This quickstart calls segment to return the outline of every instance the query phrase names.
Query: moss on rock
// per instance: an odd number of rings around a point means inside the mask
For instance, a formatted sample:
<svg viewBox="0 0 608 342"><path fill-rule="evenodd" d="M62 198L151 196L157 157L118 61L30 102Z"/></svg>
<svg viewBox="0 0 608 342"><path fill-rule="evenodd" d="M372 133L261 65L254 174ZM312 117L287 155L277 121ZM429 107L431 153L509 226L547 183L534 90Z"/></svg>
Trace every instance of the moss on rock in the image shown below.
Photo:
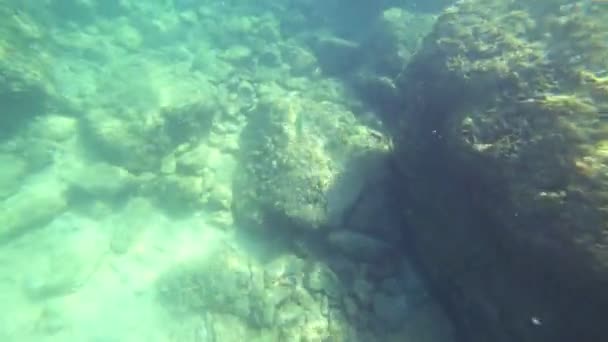
<svg viewBox="0 0 608 342"><path fill-rule="evenodd" d="M330 224L337 224L347 207L352 203L374 167L382 164L382 160L390 148L390 143L383 135L360 124L352 112L342 105L326 101L320 101L295 93L287 93L279 87L267 85L258 90L262 95L255 113L256 119L247 123L241 139L241 169L235 181L235 212L244 222L271 227L288 223L309 229L317 229Z"/></svg>

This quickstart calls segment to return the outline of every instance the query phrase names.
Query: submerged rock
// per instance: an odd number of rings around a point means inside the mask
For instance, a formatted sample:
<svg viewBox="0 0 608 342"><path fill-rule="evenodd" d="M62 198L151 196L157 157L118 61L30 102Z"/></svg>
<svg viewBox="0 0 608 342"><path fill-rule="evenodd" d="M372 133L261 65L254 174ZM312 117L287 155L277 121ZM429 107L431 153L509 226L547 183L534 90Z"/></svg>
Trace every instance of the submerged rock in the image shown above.
<svg viewBox="0 0 608 342"><path fill-rule="evenodd" d="M22 235L32 230L42 227L64 211L67 207L67 200L64 187L60 184L47 184L37 186L22 190L0 203L0 237L0 242Z"/></svg>
<svg viewBox="0 0 608 342"><path fill-rule="evenodd" d="M306 273L304 284L307 289L313 293L320 293L329 297L335 300L341 297L343 290L340 280L338 277L327 265L319 263L312 263Z"/></svg>
<svg viewBox="0 0 608 342"><path fill-rule="evenodd" d="M387 243L381 240L359 233L346 230L339 230L330 232L327 239L330 245L346 255L357 260L369 262L377 261L391 251L391 246Z"/></svg>
<svg viewBox="0 0 608 342"><path fill-rule="evenodd" d="M359 123L354 113L341 104L327 101L319 101L305 94L287 93L280 87L268 84L259 91L262 95L256 111L256 119L249 122L241 137L240 169L233 185L235 191L234 202L235 215L244 225L274 230L290 227L289 229L318 230L331 225L339 225L345 212L356 200L364 184L383 166L390 147L390 141L381 134Z"/></svg>
<svg viewBox="0 0 608 342"><path fill-rule="evenodd" d="M563 1L530 1L472 0L458 2L445 10L398 82L404 105L401 110L403 142L397 149L409 195L402 208L411 224L407 241L434 285L447 289L440 292L468 341L540 341L603 340L608 334L608 327L598 318L606 315L608 274L608 182L604 139L608 131L601 114L608 104L606 70L608 11L602 6L594 7L593 14L566 9ZM524 318L535 317L534 312L544 312L553 323L546 329L523 323Z"/></svg>

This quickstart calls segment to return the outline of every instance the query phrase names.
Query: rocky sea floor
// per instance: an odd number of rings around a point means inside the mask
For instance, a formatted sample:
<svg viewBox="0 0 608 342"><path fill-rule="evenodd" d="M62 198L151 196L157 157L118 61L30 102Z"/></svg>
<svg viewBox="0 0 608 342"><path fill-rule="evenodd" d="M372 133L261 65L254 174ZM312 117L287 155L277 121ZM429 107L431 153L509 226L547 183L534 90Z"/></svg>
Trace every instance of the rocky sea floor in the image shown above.
<svg viewBox="0 0 608 342"><path fill-rule="evenodd" d="M0 333L4 341L241 341L385 341L449 341L449 324L427 293L406 259L392 261L387 270L369 269L376 266L340 258L330 262L303 258L275 243L240 237L208 219L206 213L176 219L166 216L145 198L137 197L128 200L123 210L114 210L99 202L88 212L67 207L49 222L3 245L0 255L2 270L0 283L4 313ZM49 173L30 186L58 191L49 185L57 175Z"/></svg>
<svg viewBox="0 0 608 342"><path fill-rule="evenodd" d="M394 224L383 218L382 195L363 202L358 194L365 188L362 174L346 172L348 166L384 165L375 158L356 159L372 150L381 155L390 144L373 126L373 116L339 81L325 76L305 42L307 34L284 33L282 16L293 15L287 22L293 24L298 8L245 6L230 1L194 6L196 2L178 1L172 6L123 2L113 7L102 1L49 1L39 7L1 4L1 11L8 19L0 25L0 98L9 110L1 120L0 169L0 341L408 341L452 341L451 325L401 249L380 235ZM347 210L357 223L336 222ZM355 202L365 207L359 214L350 212Z"/></svg>
<svg viewBox="0 0 608 342"><path fill-rule="evenodd" d="M229 204L221 210L214 206L176 217L166 214L159 202L142 195L130 195L118 200L114 196L132 185L115 175L100 183L112 169L108 164L89 164L79 159L77 152L65 150L39 171L22 175L25 182L3 201L4 225L20 231L5 235L0 253L0 291L5 314L1 315L0 334L3 341L252 341L372 341L376 340L449 341L449 324L420 281L405 256L382 267L363 261L350 259L350 254L328 252L332 258L292 251L284 241L239 233L242 229L233 224ZM226 173L233 163L232 156L213 149L216 159L206 165ZM218 202L231 200L229 193L214 200ZM231 185L214 183L218 187Z"/></svg>

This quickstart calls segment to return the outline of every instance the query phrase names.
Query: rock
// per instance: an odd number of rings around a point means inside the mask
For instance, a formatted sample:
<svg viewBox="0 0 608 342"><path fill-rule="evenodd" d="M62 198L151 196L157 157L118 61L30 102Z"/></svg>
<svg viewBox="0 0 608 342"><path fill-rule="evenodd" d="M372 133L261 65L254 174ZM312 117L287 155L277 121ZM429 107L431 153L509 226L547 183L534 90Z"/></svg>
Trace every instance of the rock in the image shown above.
<svg viewBox="0 0 608 342"><path fill-rule="evenodd" d="M275 322L276 326L280 329L292 329L295 333L295 327L301 323L305 318L304 312L300 306L292 302L288 302L278 310L275 318Z"/></svg>
<svg viewBox="0 0 608 342"><path fill-rule="evenodd" d="M132 190L135 183L135 178L125 169L105 163L83 163L67 164L61 171L61 177L72 189L83 193L94 198L111 198L116 196L123 195L130 190Z"/></svg>
<svg viewBox="0 0 608 342"><path fill-rule="evenodd" d="M232 205L232 190L226 186L219 184L211 187L207 193L203 197L203 202L212 210L229 211Z"/></svg>
<svg viewBox="0 0 608 342"><path fill-rule="evenodd" d="M337 37L327 36L322 36L315 41L313 47L316 53L317 59L323 70L325 72L330 75L341 75L356 68L361 62L361 53L359 44L355 41L351 41Z"/></svg>
<svg viewBox="0 0 608 342"><path fill-rule="evenodd" d="M290 45L285 46L282 53L287 56L285 59L289 64L293 72L299 75L307 76L315 73L315 69L318 68L317 60L314 54L309 50L304 48L297 45Z"/></svg>
<svg viewBox="0 0 608 342"><path fill-rule="evenodd" d="M210 161L215 160L216 156L219 152L217 149L211 148L205 144L199 144L199 145L180 154L176 159L176 167L178 172L185 174L200 175L210 163Z"/></svg>
<svg viewBox="0 0 608 342"><path fill-rule="evenodd" d="M234 45L225 50L222 56L225 60L235 64L247 65L251 63L251 56L252 54L251 49L246 46L240 45Z"/></svg>
<svg viewBox="0 0 608 342"><path fill-rule="evenodd" d="M386 255L391 250L391 246L385 242L360 233L345 230L331 231L327 238L329 245L346 255L357 260L369 262L377 261L381 257Z"/></svg>
<svg viewBox="0 0 608 342"><path fill-rule="evenodd" d="M275 229L279 227L312 231L340 224L347 210L356 200L364 184L374 178L377 171L383 167L391 143L383 135L370 129L359 122L352 112L340 104L327 101L319 102L308 97L290 93L275 85L258 86L260 101L255 113L256 120L250 121L241 134L239 161L240 165L234 181L233 189L235 193L233 210L236 218L243 226L262 229Z"/></svg>
<svg viewBox="0 0 608 342"><path fill-rule="evenodd" d="M118 26L114 28L116 32L113 36L118 44L129 50L134 51L142 47L143 42L143 38L140 32L134 27L124 22L119 21Z"/></svg>
<svg viewBox="0 0 608 342"><path fill-rule="evenodd" d="M373 295L373 311L383 327L386 327L391 330L400 330L410 314L411 311L406 295L394 296L387 295L381 292L378 292Z"/></svg>
<svg viewBox="0 0 608 342"><path fill-rule="evenodd" d="M17 193L9 197L0 204L0 232L0 241L6 241L7 239L16 237L43 226L51 221L60 214L67 208L67 203L64 186L60 184L53 184L49 183L24 189Z"/></svg>
<svg viewBox="0 0 608 342"><path fill-rule="evenodd" d="M305 287L312 293L321 293L332 298L334 300L340 297L342 293L342 288L339 277L326 265L315 261L307 270L304 282Z"/></svg>
<svg viewBox="0 0 608 342"><path fill-rule="evenodd" d="M144 193L155 199L159 206L174 214L180 215L186 213L190 213L193 211L200 210L205 203L205 197L209 190L207 180L197 176L183 176L173 174L165 176L157 177L142 185Z"/></svg>
<svg viewBox="0 0 608 342"><path fill-rule="evenodd" d="M169 151L170 141L166 133L160 133L163 122L159 115L155 114L155 118L148 118L148 123L142 126L137 114L126 114L120 115L101 109L94 109L86 113L82 127L85 139L90 143L90 147L109 162L113 164L123 166L130 172L156 171L160 168L161 157Z"/></svg>
<svg viewBox="0 0 608 342"><path fill-rule="evenodd" d="M274 260L264 267L264 283L265 287L278 286L294 287L301 282L304 274L306 265L303 260L293 255L287 254L289 255L282 256Z"/></svg>
<svg viewBox="0 0 608 342"><path fill-rule="evenodd" d="M218 109L214 99L215 89L209 84L203 85L203 89L210 92L201 98L178 98L181 102L172 103L161 108L161 114L165 121L164 130L170 139L173 145L177 145L191 141L196 142L207 136L211 129L217 114ZM190 91L194 89L184 89L181 91ZM175 90L180 91L181 89Z"/></svg>
<svg viewBox="0 0 608 342"><path fill-rule="evenodd" d="M378 75L386 76L394 80L404 70L412 56L418 48L422 40L432 29L435 20L435 16L431 14L414 13L397 7L393 7L384 10L378 17L371 28L371 33L367 38L363 44L364 50L367 53L365 61L368 67Z"/></svg>
<svg viewBox="0 0 608 342"><path fill-rule="evenodd" d="M6 52L11 51L11 56L15 59L11 62L4 58L0 62L0 90L4 111L0 119L0 138L6 138L12 136L27 124L29 120L44 113L50 101L47 73L42 71L52 69L36 49L26 49L22 47L25 42L38 38L39 27L30 20L13 20L2 28L3 35L9 36L3 41L0 53L5 58ZM10 11L9 7L5 7L2 14L8 16L10 12L5 13L4 11ZM27 37L31 34L35 37Z"/></svg>
<svg viewBox="0 0 608 342"><path fill-rule="evenodd" d="M29 125L27 135L34 139L39 139L51 142L62 142L74 137L75 137L78 132L78 122L75 118L56 114L51 114L49 115L39 116Z"/></svg>
<svg viewBox="0 0 608 342"><path fill-rule="evenodd" d="M267 304L264 289L259 281L254 281L259 275L260 270L251 268L251 262L246 255L228 247L218 251L210 258L188 260L171 269L160 277L157 285L162 303L173 313L194 313L205 311L217 314L228 314L233 315L252 325L268 325L269 316L273 312L264 309Z"/></svg>

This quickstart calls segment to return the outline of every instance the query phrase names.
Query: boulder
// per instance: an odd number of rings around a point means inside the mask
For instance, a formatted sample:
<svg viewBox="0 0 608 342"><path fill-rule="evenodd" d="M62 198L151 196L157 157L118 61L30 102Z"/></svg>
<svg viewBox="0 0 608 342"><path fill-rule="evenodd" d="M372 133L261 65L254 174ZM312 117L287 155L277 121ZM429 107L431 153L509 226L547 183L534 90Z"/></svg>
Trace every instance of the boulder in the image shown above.
<svg viewBox="0 0 608 342"><path fill-rule="evenodd" d="M240 165L232 188L235 192L233 209L237 218L243 225L273 230L290 229L318 230L328 226L340 225L347 210L357 199L364 186L384 165L391 143L385 136L360 123L354 113L341 104L323 101L297 93L289 93L275 85L265 85L258 91L262 96L256 110L241 136L241 152L239 158Z"/></svg>
<svg viewBox="0 0 608 342"><path fill-rule="evenodd" d="M410 223L406 242L438 295L445 302L467 341L538 341L605 340L608 330L599 317L605 316L608 300L605 289L608 283L608 226L605 134L608 130L601 114L608 103L608 80L601 71L608 67L604 54L608 13L598 6L589 17L582 11L571 11L564 1L528 2L524 1L474 0L461 1L445 10L406 70L398 86L402 94L402 140L396 149L405 195L402 211Z"/></svg>

